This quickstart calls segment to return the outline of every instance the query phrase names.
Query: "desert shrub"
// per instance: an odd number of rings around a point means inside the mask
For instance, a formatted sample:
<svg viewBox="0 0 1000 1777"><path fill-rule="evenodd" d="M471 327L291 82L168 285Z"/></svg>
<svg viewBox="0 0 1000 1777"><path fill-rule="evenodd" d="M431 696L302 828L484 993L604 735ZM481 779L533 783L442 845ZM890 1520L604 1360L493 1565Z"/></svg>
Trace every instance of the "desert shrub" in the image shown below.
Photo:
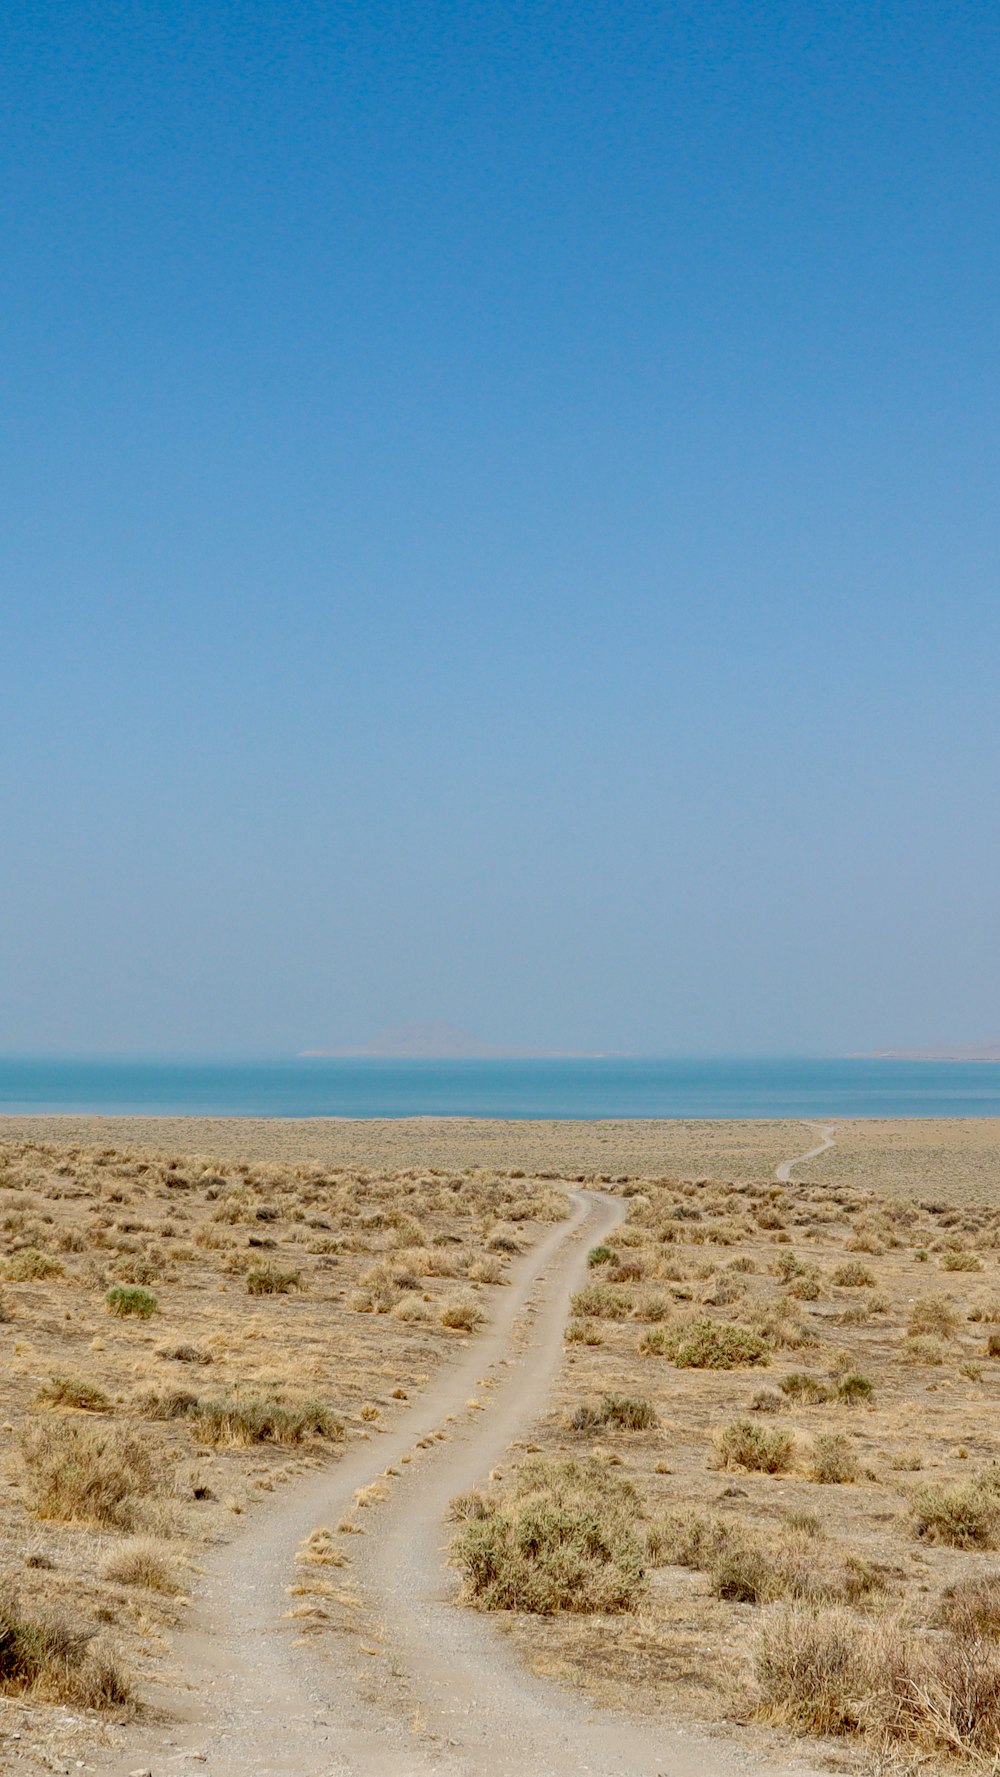
<svg viewBox="0 0 1000 1777"><path fill-rule="evenodd" d="M10 1257L6 1262L5 1273L8 1280L17 1282L45 1280L63 1275L65 1267L59 1259L34 1247L27 1247Z"/></svg>
<svg viewBox="0 0 1000 1777"><path fill-rule="evenodd" d="M982 1478L953 1484L929 1484L917 1489L912 1500L913 1529L916 1536L930 1542L960 1548L992 1548L996 1546L1000 1527L1000 1502L992 1489L983 1485Z"/></svg>
<svg viewBox="0 0 1000 1777"><path fill-rule="evenodd" d="M817 1301L823 1293L823 1284L821 1275L818 1270L811 1268L793 1276L787 1286L787 1294L796 1300Z"/></svg>
<svg viewBox="0 0 1000 1777"><path fill-rule="evenodd" d="M255 1266L247 1273L246 1282L247 1293L256 1296L287 1294L302 1287L301 1271L294 1268L282 1269L269 1263Z"/></svg>
<svg viewBox="0 0 1000 1777"><path fill-rule="evenodd" d="M568 1322L564 1335L567 1343L583 1344L589 1346L597 1346L603 1344L603 1336L598 1326L593 1321L573 1319Z"/></svg>
<svg viewBox="0 0 1000 1777"><path fill-rule="evenodd" d="M634 1309L634 1318L639 1321L651 1324L658 1324L670 1318L673 1312L673 1305L669 1297L661 1293L651 1292L641 1297Z"/></svg>
<svg viewBox="0 0 1000 1777"><path fill-rule="evenodd" d="M803 1731L820 1735L866 1733L883 1747L899 1741L969 1758L985 1768L992 1768L1000 1735L1000 1650L981 1635L948 1633L934 1638L912 1634L897 1618L861 1620L849 1610L788 1608L767 1620L757 1641L755 1665L764 1714Z"/></svg>
<svg viewBox="0 0 1000 1777"><path fill-rule="evenodd" d="M131 1316L148 1319L157 1311L157 1299L149 1290L138 1286L119 1284L108 1290L105 1299L109 1312L120 1318Z"/></svg>
<svg viewBox="0 0 1000 1777"><path fill-rule="evenodd" d="M987 1342L986 1353L988 1357L993 1358L1000 1357L1000 1334L992 1332L988 1335Z"/></svg>
<svg viewBox="0 0 1000 1777"><path fill-rule="evenodd" d="M406 1323L430 1322L433 1318L432 1308L420 1297L409 1293L398 1298L393 1305L391 1310L393 1318Z"/></svg>
<svg viewBox="0 0 1000 1777"><path fill-rule="evenodd" d="M837 1398L847 1404L854 1404L873 1401L875 1392L875 1385L871 1378L859 1370L851 1370L840 1376L836 1385Z"/></svg>
<svg viewBox="0 0 1000 1777"><path fill-rule="evenodd" d="M501 1225L491 1231L486 1240L486 1245L490 1251L510 1256L519 1255L523 1249L522 1242L514 1230Z"/></svg>
<svg viewBox="0 0 1000 1777"><path fill-rule="evenodd" d="M172 1361L204 1365L210 1364L213 1360L211 1354L201 1348L187 1342L183 1342L167 1347L161 1348L158 1354L161 1358Z"/></svg>
<svg viewBox="0 0 1000 1777"><path fill-rule="evenodd" d="M948 1297L933 1296L920 1299L913 1305L908 1322L908 1332L911 1337L929 1335L945 1339L952 1339L958 1330L959 1316L954 1304Z"/></svg>
<svg viewBox="0 0 1000 1777"><path fill-rule="evenodd" d="M963 1636L1000 1635L1000 1574L995 1571L991 1574L970 1576L947 1588L940 1601L938 1615L939 1624Z"/></svg>
<svg viewBox="0 0 1000 1777"><path fill-rule="evenodd" d="M720 1466L727 1468L738 1467L770 1474L784 1472L790 1464L794 1443L792 1434L782 1429L764 1426L745 1417L732 1422L717 1435L717 1446Z"/></svg>
<svg viewBox="0 0 1000 1777"><path fill-rule="evenodd" d="M343 1424L326 1405L315 1399L297 1400L259 1393L235 1394L199 1401L191 1416L194 1433L201 1441L216 1446L246 1446L258 1443L296 1445L308 1438L336 1439L343 1435Z"/></svg>
<svg viewBox="0 0 1000 1777"><path fill-rule="evenodd" d="M604 1283L591 1282L573 1295L571 1306L573 1315L577 1317L618 1320L626 1319L631 1309L631 1299L623 1288Z"/></svg>
<svg viewBox="0 0 1000 1777"><path fill-rule="evenodd" d="M945 1252L942 1256L940 1262L940 1269L951 1272L971 1272L983 1270L982 1262L975 1253L963 1250Z"/></svg>
<svg viewBox="0 0 1000 1777"><path fill-rule="evenodd" d="M443 1303L440 1309L439 1318L441 1325L449 1329L469 1331L486 1319L485 1314L476 1301L469 1297L454 1297Z"/></svg>
<svg viewBox="0 0 1000 1777"><path fill-rule="evenodd" d="M841 1484L851 1482L858 1478L859 1468L857 1457L853 1447L844 1433L821 1433L814 1438L810 1464L810 1479L819 1484Z"/></svg>
<svg viewBox="0 0 1000 1777"><path fill-rule="evenodd" d="M452 1557L463 1573L466 1596L485 1609L521 1610L542 1614L558 1612L618 1612L633 1609L643 1590L645 1566L638 1497L632 1485L594 1458L586 1463L537 1457L529 1460L497 1498L484 1500L475 1513L468 1513L452 1545Z"/></svg>
<svg viewBox="0 0 1000 1777"><path fill-rule="evenodd" d="M726 1370L765 1364L769 1361L770 1346L763 1334L738 1323L715 1322L707 1318L697 1318L683 1324L669 1327L655 1326L642 1335L639 1346L640 1353L667 1356L678 1368L709 1368Z"/></svg>
<svg viewBox="0 0 1000 1777"><path fill-rule="evenodd" d="M467 1274L470 1281L491 1285L499 1284L504 1281L505 1274L503 1265L499 1258L494 1255L486 1255L476 1259L469 1265Z"/></svg>
<svg viewBox="0 0 1000 1777"><path fill-rule="evenodd" d="M806 1372L796 1371L789 1373L780 1380L779 1386L783 1393L798 1404L815 1404L829 1401L833 1392L828 1383Z"/></svg>
<svg viewBox="0 0 1000 1777"><path fill-rule="evenodd" d="M39 1404L52 1407L64 1406L86 1411L103 1412L111 1410L112 1404L110 1397L96 1384L84 1378L53 1374L39 1390L36 1399Z"/></svg>
<svg viewBox="0 0 1000 1777"><path fill-rule="evenodd" d="M146 1419L158 1421L168 1421L188 1417L197 1409L199 1402L197 1394L187 1388L149 1388L136 1399L136 1407Z"/></svg>
<svg viewBox="0 0 1000 1777"><path fill-rule="evenodd" d="M944 1341L930 1334L924 1334L905 1338L900 1353L904 1361L915 1364L940 1365L947 1363L952 1355L950 1349Z"/></svg>
<svg viewBox="0 0 1000 1777"><path fill-rule="evenodd" d="M116 1549L104 1564L103 1573L105 1578L115 1583L130 1586L139 1586L166 1595L179 1594L183 1589L174 1560L166 1547L152 1538L132 1538Z"/></svg>
<svg viewBox="0 0 1000 1777"><path fill-rule="evenodd" d="M8 1590L0 1596L0 1693L7 1695L29 1694L42 1700L84 1709L130 1709L134 1702L131 1686L111 1658L92 1647L92 1634L73 1630L64 1620L53 1618L34 1618L24 1615L14 1594Z"/></svg>
<svg viewBox="0 0 1000 1777"><path fill-rule="evenodd" d="M778 1389L762 1388L756 1392L751 1401L750 1406L750 1411L765 1413L772 1413L779 1412L785 1409L787 1405L786 1399Z"/></svg>
<svg viewBox="0 0 1000 1777"><path fill-rule="evenodd" d="M979 1323L1000 1323L1000 1298L979 1299L968 1311L967 1318L970 1322Z"/></svg>
<svg viewBox="0 0 1000 1777"><path fill-rule="evenodd" d="M715 1596L733 1602L768 1604L784 1596L821 1602L855 1602L882 1588L882 1576L853 1555L815 1546L821 1529L817 1520L803 1514L780 1535L763 1534L745 1522L713 1518L694 1512L658 1520L646 1532L650 1562L659 1565L670 1562L706 1571Z"/></svg>
<svg viewBox="0 0 1000 1777"><path fill-rule="evenodd" d="M866 1698L879 1686L880 1646L849 1609L835 1608L819 1611L801 1607L786 1607L764 1624L755 1649L755 1672L765 1712L806 1732L821 1735L843 1734L860 1729Z"/></svg>
<svg viewBox="0 0 1000 1777"><path fill-rule="evenodd" d="M148 1449L138 1437L117 1427L93 1424L73 1419L56 1419L28 1424L22 1434L21 1452L26 1471L29 1507L38 1518L67 1522L88 1522L129 1530L136 1526L139 1501L154 1491L155 1475Z"/></svg>
<svg viewBox="0 0 1000 1777"><path fill-rule="evenodd" d="M655 1428L659 1422L657 1413L650 1402L643 1397L634 1397L610 1393L605 1395L600 1405L586 1403L576 1409L569 1421L572 1430L585 1431L609 1425L622 1430L640 1431Z"/></svg>
<svg viewBox="0 0 1000 1777"><path fill-rule="evenodd" d="M875 1276L867 1266L856 1260L842 1263L833 1273L832 1282L839 1287L858 1288L875 1286Z"/></svg>
<svg viewBox="0 0 1000 1777"><path fill-rule="evenodd" d="M616 1250L605 1244L598 1244L589 1251L587 1259L588 1266L592 1268L617 1263L619 1255Z"/></svg>

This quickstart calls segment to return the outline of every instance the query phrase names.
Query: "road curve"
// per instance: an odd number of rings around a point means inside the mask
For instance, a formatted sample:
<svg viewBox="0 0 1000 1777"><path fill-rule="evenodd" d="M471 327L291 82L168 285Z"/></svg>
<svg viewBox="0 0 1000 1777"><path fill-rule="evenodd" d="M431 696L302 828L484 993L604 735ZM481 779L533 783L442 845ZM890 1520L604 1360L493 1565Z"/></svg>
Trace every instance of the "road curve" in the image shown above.
<svg viewBox="0 0 1000 1777"><path fill-rule="evenodd" d="M827 1125L816 1124L812 1125L820 1134L821 1139L818 1145L805 1152L779 1164L775 1171L774 1177L777 1182L787 1183L791 1182L791 1173L793 1168L824 1153L836 1145L834 1137L836 1125Z"/></svg>

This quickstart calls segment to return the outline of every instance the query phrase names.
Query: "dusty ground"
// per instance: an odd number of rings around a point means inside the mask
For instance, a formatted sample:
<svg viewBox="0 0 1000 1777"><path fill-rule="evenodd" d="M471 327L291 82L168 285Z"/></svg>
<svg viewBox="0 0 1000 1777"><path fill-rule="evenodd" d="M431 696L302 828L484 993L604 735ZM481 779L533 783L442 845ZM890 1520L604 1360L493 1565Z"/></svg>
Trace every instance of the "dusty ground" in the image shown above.
<svg viewBox="0 0 1000 1777"><path fill-rule="evenodd" d="M547 1125L268 1123L211 1120L8 1120L0 1161L0 1277L8 1319L0 1324L5 1409L0 1525L4 1567L25 1615L55 1613L90 1634L141 1693L165 1662L211 1544L232 1538L233 1585L245 1567L240 1516L286 1480L290 1501L312 1485L302 1471L335 1462L334 1475L406 1425L474 1328L442 1325L442 1304L456 1297L502 1324L508 1267L564 1209L571 1184L581 1178L619 1197L629 1221L612 1236L613 1257L581 1271L589 1292L571 1312L561 1371L554 1370L567 1304L549 1303L553 1359L539 1352L505 1481L531 1449L567 1457L595 1452L635 1481L653 1556L637 1608L622 1615L501 1616L520 1661L641 1722L651 1717L722 1723L753 1747L782 1713L764 1705L754 1661L763 1628L803 1592L802 1572L823 1576L813 1604L834 1601L863 1624L888 1616L918 1634L937 1621L948 1586L994 1569L988 1545L957 1549L916 1534L917 1489L987 1473L994 1458L1000 1362L985 1355L999 1296L996 1124L839 1124L836 1147L799 1167L788 1186L767 1182L773 1168L817 1139L803 1124ZM42 1515L22 1441L25 1424L138 1431L155 1473L128 1526ZM129 1712L50 1702L37 1689L0 1702L0 1748L21 1771L87 1769L110 1723ZM336 1419L288 1443L215 1443L201 1401L317 1404ZM691 1317L748 1327L762 1339L760 1361L726 1371L677 1367L669 1337ZM757 1571L781 1569L783 1596L727 1597L690 1527L721 1523L757 1548ZM725 1426L740 1420L789 1434L787 1460L774 1475L750 1471L718 1448ZM611 1393L647 1400L659 1423L644 1432L571 1421ZM154 1292L157 1311L147 1320L110 1315L105 1292L118 1281ZM260 1266L301 1275L285 1295L250 1295L247 1275ZM829 1436L854 1478L837 1483L812 1479L817 1450ZM96 1411L69 1405L54 1376L98 1384L108 1398ZM908 1335L914 1303L941 1298L944 1333ZM874 1393L849 1405L835 1390L852 1371L869 1380ZM70 1151L23 1140L42 1131L93 1145ZM812 1377L813 1403L779 1386L795 1370ZM284 1489L252 1518L281 1525ZM369 1591L377 1596L381 1544L371 1539ZM424 1525L428 1573L444 1533ZM298 1606L307 1634L315 1605L306 1584ZM800 1551L795 1574L774 1557L777 1546ZM854 1262L867 1280L838 1283L839 1266ZM148 1585L150 1558L168 1589Z"/></svg>
<svg viewBox="0 0 1000 1777"><path fill-rule="evenodd" d="M318 1119L0 1117L0 1141L23 1138L76 1144L125 1146L152 1152L196 1152L225 1158L396 1172L415 1167L460 1171L469 1167L508 1173L517 1170L569 1179L687 1177L733 1178L770 1176L781 1161L800 1149L802 1124L797 1121L649 1121L541 1122L435 1118L361 1121ZM989 1200L1000 1187L1000 1120L990 1119L839 1120L836 1148L805 1170L804 1176L871 1187L890 1194L938 1191L958 1200Z"/></svg>

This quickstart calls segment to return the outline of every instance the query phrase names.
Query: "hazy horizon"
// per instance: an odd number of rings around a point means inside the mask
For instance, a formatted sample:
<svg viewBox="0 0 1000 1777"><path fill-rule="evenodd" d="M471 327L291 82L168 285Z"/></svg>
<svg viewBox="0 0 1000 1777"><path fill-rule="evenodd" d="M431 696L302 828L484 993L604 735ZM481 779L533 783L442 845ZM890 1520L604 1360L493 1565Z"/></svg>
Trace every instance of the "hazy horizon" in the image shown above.
<svg viewBox="0 0 1000 1777"><path fill-rule="evenodd" d="M954 4L795 9L613 3L596 9L272 3L102 8L86 0L59 18L10 9L0 25L0 147L5 203L0 850L0 1054L270 1056L367 1042L386 1026L447 1019L499 1046L658 1056L833 1056L991 1040L1000 1020L997 664L1000 657L999 14Z"/></svg>

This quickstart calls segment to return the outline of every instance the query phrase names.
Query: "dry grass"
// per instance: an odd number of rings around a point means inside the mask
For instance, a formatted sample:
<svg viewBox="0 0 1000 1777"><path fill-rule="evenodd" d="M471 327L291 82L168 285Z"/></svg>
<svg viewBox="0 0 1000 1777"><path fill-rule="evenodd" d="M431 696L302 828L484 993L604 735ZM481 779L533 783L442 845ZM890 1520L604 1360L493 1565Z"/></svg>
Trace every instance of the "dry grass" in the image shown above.
<svg viewBox="0 0 1000 1777"><path fill-rule="evenodd" d="M480 1171L332 1169L308 1157L294 1164L218 1155L37 1143L21 1138L0 1145L0 1355L7 1426L0 1434L0 1570L19 1577L8 1671L0 1680L0 1742L10 1727L3 1691L32 1700L31 1755L20 1742L25 1775L89 1760L94 1724L50 1709L59 1702L118 1713L130 1706L132 1683L159 1672L183 1603L184 1579L201 1546L237 1530L242 1514L285 1479L336 1454L418 1392L459 1336L475 1331L518 1254L528 1249L543 1224L565 1215L565 1191L552 1181ZM365 1287L387 1295L394 1311L376 1318L355 1313L350 1300ZM404 1302L419 1309L413 1320L395 1311Z"/></svg>
<svg viewBox="0 0 1000 1777"><path fill-rule="evenodd" d="M627 1220L596 1255L567 1331L560 1383L535 1441L550 1462L591 1449L636 1489L645 1520L647 1574L641 1594L617 1614L510 1615L509 1632L530 1663L582 1685L597 1700L636 1710L765 1720L794 1732L848 1733L898 1763L909 1744L924 1763L981 1758L990 1734L996 1588L976 1578L1000 1535L996 1432L1000 1367L987 1356L999 1309L1000 1208L952 1200L935 1179L916 1200L855 1187L702 1177L626 1184ZM602 1416L603 1399L636 1395L647 1401L660 1424L640 1437ZM974 1641L987 1648L981 1687L967 1653ZM925 1704L900 1702L919 1681ZM842 1657L851 1676L845 1692L836 1672Z"/></svg>

